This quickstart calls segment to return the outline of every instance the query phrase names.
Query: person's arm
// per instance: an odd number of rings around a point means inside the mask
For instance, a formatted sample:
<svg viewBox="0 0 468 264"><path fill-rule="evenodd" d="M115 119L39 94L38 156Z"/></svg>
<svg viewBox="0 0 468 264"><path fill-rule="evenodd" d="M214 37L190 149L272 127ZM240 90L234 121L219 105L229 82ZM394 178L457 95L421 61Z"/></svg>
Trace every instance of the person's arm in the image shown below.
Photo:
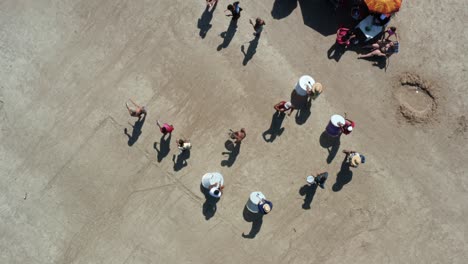
<svg viewBox="0 0 468 264"><path fill-rule="evenodd" d="M137 104L131 99L129 99L131 103L132 101L132 105L133 103L136 107L140 108L141 107Z"/></svg>

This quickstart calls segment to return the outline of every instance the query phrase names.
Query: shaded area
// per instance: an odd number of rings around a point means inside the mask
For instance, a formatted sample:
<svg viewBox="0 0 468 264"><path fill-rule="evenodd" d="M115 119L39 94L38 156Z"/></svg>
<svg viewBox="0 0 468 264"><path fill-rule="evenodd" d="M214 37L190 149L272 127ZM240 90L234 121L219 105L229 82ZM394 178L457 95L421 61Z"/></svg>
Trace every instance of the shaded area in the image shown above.
<svg viewBox="0 0 468 264"><path fill-rule="evenodd" d="M134 124L132 127L133 128L131 136L130 133L129 135L126 127L124 130L124 134L127 135L128 139L128 146L132 146L138 139L139 137L142 133L142 128L144 124L146 117L146 113L141 120L140 117Z"/></svg>
<svg viewBox="0 0 468 264"><path fill-rule="evenodd" d="M310 184L306 184L300 188L299 193L301 196L305 196L304 198L304 202L302 206L303 209L311 209L311 204L312 202L317 189L317 184L309 185Z"/></svg>
<svg viewBox="0 0 468 264"><path fill-rule="evenodd" d="M216 8L218 2L216 1L211 10L210 12L210 8L207 4L205 10L202 14L200 18L199 17L197 26L200 30L199 34L202 39L205 38L207 33L212 26L210 23L213 17L213 14Z"/></svg>
<svg viewBox="0 0 468 264"><path fill-rule="evenodd" d="M234 143L230 140L227 140L225 143L225 148L229 151L223 152L222 151L222 155L228 155L227 159L222 161L221 160L221 165L224 166L231 167L234 163L240 151L240 149L241 143Z"/></svg>
<svg viewBox="0 0 468 264"><path fill-rule="evenodd" d="M244 55L244 59L242 64L245 66L253 57L255 55L259 40L260 36L258 35L256 35L252 41L251 39L249 46L247 50L247 52L245 52L245 47L243 44L241 47L241 51Z"/></svg>
<svg viewBox="0 0 468 264"><path fill-rule="evenodd" d="M251 222L252 224L251 230L250 230L248 234L242 233L242 237L245 238L252 239L256 237L256 236L260 231L261 227L263 223L263 214L259 213L252 213L252 212L248 210L246 206L244 206L243 215L244 220L247 222Z"/></svg>
<svg viewBox="0 0 468 264"><path fill-rule="evenodd" d="M235 19L231 19L230 23L226 31L221 33L220 35L223 39L223 41L217 48L218 51L222 50L223 48L227 48L232 40L237 30L237 20Z"/></svg>
<svg viewBox="0 0 468 264"><path fill-rule="evenodd" d="M298 0L275 0L271 13L272 17L275 19L281 19L286 17L290 15L298 5Z"/></svg>
<svg viewBox="0 0 468 264"><path fill-rule="evenodd" d="M284 131L285 127L282 127L282 123L285 117L285 113L277 111L273 114L271 122L270 127L268 130L264 131L262 135L263 139L267 142L273 142L276 138L276 137L281 135ZM269 137L266 136L269 135Z"/></svg>
<svg viewBox="0 0 468 264"><path fill-rule="evenodd" d="M334 59L337 63L341 58L344 53L345 53L346 49L344 45L341 45L336 42L328 49L327 54L328 59Z"/></svg>
<svg viewBox="0 0 468 264"><path fill-rule="evenodd" d="M346 155L341 165L340 171L337 174L336 183L332 186L332 190L335 192L340 191L344 185L348 183L352 180L353 172L351 171L349 163L347 161L347 157Z"/></svg>
<svg viewBox="0 0 468 264"><path fill-rule="evenodd" d="M377 67L381 69L387 69L389 64L388 62L389 62L390 57L373 56L375 57L361 58L360 59L360 60L364 60L372 62L372 65ZM366 54L371 51L368 50L365 50L365 52L358 53L361 54Z"/></svg>
<svg viewBox="0 0 468 264"><path fill-rule="evenodd" d="M295 120L298 125L302 125L303 124L307 121L311 114L312 99L309 97L307 101L306 105L298 109L297 110L295 117Z"/></svg>
<svg viewBox="0 0 468 264"><path fill-rule="evenodd" d="M344 22L346 17L344 12L340 9L336 10L330 5L329 1L321 0L298 0L302 14L304 23L305 24L324 36L327 36L335 34L339 24L339 21Z"/></svg>
<svg viewBox="0 0 468 264"><path fill-rule="evenodd" d="M321 135L319 140L320 144L322 147L327 149L329 154L327 158L327 163L329 164L332 162L336 155L340 146L340 139L341 135L336 137L331 137L325 130Z"/></svg>
<svg viewBox="0 0 468 264"><path fill-rule="evenodd" d="M165 135L162 135L160 141L159 146L160 144L159 150L157 146L158 142L154 142L154 144L153 146L157 153L157 158L158 162L160 162L169 154L170 150L170 145L171 136L170 132L169 135L166 140Z"/></svg>
<svg viewBox="0 0 468 264"><path fill-rule="evenodd" d="M205 197L205 201L202 206L202 213L205 217L206 220L208 220L214 216L217 210L217 203L220 199L221 198L216 198L209 195L209 190L205 189L201 183L200 185L200 190L204 195Z"/></svg>
<svg viewBox="0 0 468 264"><path fill-rule="evenodd" d="M187 166L188 165L187 161L190 157L190 149L186 149L188 150L183 151L177 155L174 154L172 160L174 164L173 169L175 170L173 171L178 171Z"/></svg>

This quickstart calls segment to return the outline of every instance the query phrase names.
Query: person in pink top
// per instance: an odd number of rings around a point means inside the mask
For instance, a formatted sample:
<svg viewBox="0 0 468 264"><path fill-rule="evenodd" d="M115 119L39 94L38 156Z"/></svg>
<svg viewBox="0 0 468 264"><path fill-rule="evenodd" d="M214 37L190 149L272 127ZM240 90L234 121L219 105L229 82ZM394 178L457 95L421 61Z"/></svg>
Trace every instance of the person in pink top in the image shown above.
<svg viewBox="0 0 468 264"><path fill-rule="evenodd" d="M172 134L171 133L174 129L173 125L171 125L167 123L165 123L161 126L160 122L159 121L158 119L157 121L157 125L160 129L161 133L165 134L164 135L168 134Z"/></svg>

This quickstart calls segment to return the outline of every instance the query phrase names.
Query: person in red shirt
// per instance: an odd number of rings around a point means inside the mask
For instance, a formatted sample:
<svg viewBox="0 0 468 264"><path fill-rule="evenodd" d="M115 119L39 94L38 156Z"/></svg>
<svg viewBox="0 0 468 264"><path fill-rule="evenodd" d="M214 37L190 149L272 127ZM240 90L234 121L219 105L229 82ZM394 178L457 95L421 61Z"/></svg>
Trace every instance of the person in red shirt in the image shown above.
<svg viewBox="0 0 468 264"><path fill-rule="evenodd" d="M173 125L168 125L170 124L164 123L161 127L159 120L157 120L157 125L160 129L161 133L165 134L164 135L168 134L172 134L171 133L174 129Z"/></svg>
<svg viewBox="0 0 468 264"><path fill-rule="evenodd" d="M274 106L274 109L279 112L282 113L287 112L288 110L290 111L288 115L289 117L295 109L291 102L282 101L280 102Z"/></svg>
<svg viewBox="0 0 468 264"><path fill-rule="evenodd" d="M353 130L355 126L355 122L349 119L347 119L347 115L345 112L345 124L341 123L338 123L343 134L347 135L350 134Z"/></svg>

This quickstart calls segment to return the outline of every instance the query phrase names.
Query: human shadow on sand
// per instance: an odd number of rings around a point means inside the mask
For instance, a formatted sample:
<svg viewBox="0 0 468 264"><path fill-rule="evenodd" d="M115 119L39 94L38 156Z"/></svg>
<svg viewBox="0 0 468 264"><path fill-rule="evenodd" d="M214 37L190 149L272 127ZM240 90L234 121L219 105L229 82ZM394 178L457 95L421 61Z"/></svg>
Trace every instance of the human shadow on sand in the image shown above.
<svg viewBox="0 0 468 264"><path fill-rule="evenodd" d="M256 35L252 41L251 39L249 46L247 50L247 52L245 52L245 45L241 45L241 51L244 55L243 64L245 67L247 64L253 57L255 55L259 40L260 36L258 35Z"/></svg>
<svg viewBox="0 0 468 264"><path fill-rule="evenodd" d="M349 163L347 161L347 157L346 155L341 165L340 171L337 174L336 182L335 183L332 187L333 192L337 192L341 190L345 184L349 183L352 180L353 172L351 171Z"/></svg>
<svg viewBox="0 0 468 264"><path fill-rule="evenodd" d="M146 115L144 115L143 118L137 120L132 127L133 128L131 136L130 133L129 135L126 127L124 130L124 134L127 135L128 139L128 146L132 146L138 139L139 137L142 133L142 128L144 124L146 117Z"/></svg>
<svg viewBox="0 0 468 264"><path fill-rule="evenodd" d="M275 0L271 13L272 17L275 19L282 19L290 15L298 5L298 0Z"/></svg>
<svg viewBox="0 0 468 264"><path fill-rule="evenodd" d="M207 4L205 10L202 14L200 18L198 19L198 23L197 25L200 30L199 34L202 39L206 37L207 33L211 28L212 26L210 23L213 17L213 14L216 8L217 4L217 2L216 1L213 7L210 12L210 8Z"/></svg>
<svg viewBox="0 0 468 264"><path fill-rule="evenodd" d="M171 134L170 133L166 140L165 136L167 135L162 135L160 139L159 146L160 144L159 150L157 146L158 144L158 142L154 142L154 144L153 146L157 153L157 158L158 162L160 162L169 154L170 150L170 146Z"/></svg>
<svg viewBox="0 0 468 264"><path fill-rule="evenodd" d="M174 164L173 167L174 171L178 171L187 166L188 165L187 161L190 157L190 149L188 149L181 152L177 155L174 154L172 160Z"/></svg>
<svg viewBox="0 0 468 264"><path fill-rule="evenodd" d="M212 218L215 214L217 210L217 203L220 199L221 198L216 198L209 195L209 190L205 189L201 183L200 185L200 191L204 194L205 198L205 202L203 204L202 209L202 213L205 217L206 220L208 220Z"/></svg>
<svg viewBox="0 0 468 264"><path fill-rule="evenodd" d="M237 20L235 19L231 19L230 23L226 31L221 33L220 35L223 39L223 41L217 48L218 51L222 50L223 48L227 48L232 40L237 30Z"/></svg>
<svg viewBox="0 0 468 264"><path fill-rule="evenodd" d="M307 102L306 105L298 109L297 110L295 117L296 124L301 125L305 124L309 117L310 117L311 113L312 99L309 97Z"/></svg>
<svg viewBox="0 0 468 264"><path fill-rule="evenodd" d="M225 148L229 151L223 152L222 151L222 155L228 155L227 159L222 161L221 162L221 166L224 166L231 167L234 163L240 151L240 149L241 143L235 143L230 140L227 140L225 143Z"/></svg>
<svg viewBox="0 0 468 264"><path fill-rule="evenodd" d="M302 206L302 208L306 210L311 209L311 204L312 202L317 189L317 184L309 185L310 184L306 184L300 188L299 193L301 196L305 196L304 198L304 202Z"/></svg>
<svg viewBox="0 0 468 264"><path fill-rule="evenodd" d="M247 209L245 205L243 212L243 217L246 222L251 222L252 224L251 230L250 230L248 234L242 233L242 237L244 238L251 239L255 238L256 236L260 231L261 227L263 223L263 214L259 213L253 213Z"/></svg>
<svg viewBox="0 0 468 264"><path fill-rule="evenodd" d="M339 149L340 145L340 136L334 137L330 136L325 130L321 135L319 140L320 144L322 147L327 149L329 154L326 160L329 165L332 162L336 155Z"/></svg>
<svg viewBox="0 0 468 264"><path fill-rule="evenodd" d="M213 18L213 14L218 4L217 0L216 2L210 12L210 8L207 4L205 10L201 16L198 20L198 24L197 25L200 30L200 36L202 39L206 37L206 35L211 28L212 26L210 23Z"/></svg>
<svg viewBox="0 0 468 264"><path fill-rule="evenodd" d="M270 126L270 128L264 132L263 132L262 136L265 141L268 142L273 142L276 138L276 137L281 135L284 131L285 127L282 127L282 123L285 117L285 113L277 111L273 114ZM269 136L269 137L266 136L270 135Z"/></svg>

